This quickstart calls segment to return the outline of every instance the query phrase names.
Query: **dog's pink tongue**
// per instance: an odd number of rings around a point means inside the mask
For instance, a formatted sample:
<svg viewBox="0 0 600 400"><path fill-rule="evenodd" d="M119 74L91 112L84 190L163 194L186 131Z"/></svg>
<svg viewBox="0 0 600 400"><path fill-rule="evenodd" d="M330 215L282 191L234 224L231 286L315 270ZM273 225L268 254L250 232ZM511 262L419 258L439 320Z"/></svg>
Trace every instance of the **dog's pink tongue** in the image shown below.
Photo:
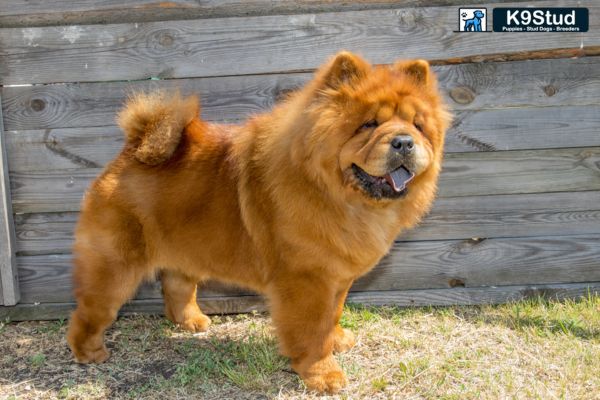
<svg viewBox="0 0 600 400"><path fill-rule="evenodd" d="M404 167L401 167L385 175L384 177L390 186L392 186L397 193L405 189L406 185L415 177L414 173L410 172Z"/></svg>

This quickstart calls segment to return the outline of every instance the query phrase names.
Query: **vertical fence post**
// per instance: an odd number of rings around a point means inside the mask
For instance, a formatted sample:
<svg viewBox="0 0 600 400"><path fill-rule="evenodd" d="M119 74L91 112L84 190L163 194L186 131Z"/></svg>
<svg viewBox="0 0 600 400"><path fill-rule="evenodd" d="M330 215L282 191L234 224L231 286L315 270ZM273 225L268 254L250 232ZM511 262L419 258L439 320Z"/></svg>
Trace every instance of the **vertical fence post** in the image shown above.
<svg viewBox="0 0 600 400"><path fill-rule="evenodd" d="M10 185L6 152L2 111L0 106L0 283L1 287L0 292L0 304L7 305L14 305L18 302L20 297L15 256L15 235L10 190Z"/></svg>

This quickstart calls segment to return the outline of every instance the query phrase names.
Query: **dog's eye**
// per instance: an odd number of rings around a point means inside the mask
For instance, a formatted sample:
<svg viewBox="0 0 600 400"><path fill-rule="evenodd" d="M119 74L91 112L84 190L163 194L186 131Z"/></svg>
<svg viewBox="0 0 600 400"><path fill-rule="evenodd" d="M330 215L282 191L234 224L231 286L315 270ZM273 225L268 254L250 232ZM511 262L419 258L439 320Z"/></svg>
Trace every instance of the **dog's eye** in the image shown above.
<svg viewBox="0 0 600 400"><path fill-rule="evenodd" d="M423 128L422 124L415 122L414 125L417 130L422 133L423 133Z"/></svg>
<svg viewBox="0 0 600 400"><path fill-rule="evenodd" d="M370 129L375 128L379 125L377 121L378 120L372 120L365 122L359 129L359 130L364 129Z"/></svg>

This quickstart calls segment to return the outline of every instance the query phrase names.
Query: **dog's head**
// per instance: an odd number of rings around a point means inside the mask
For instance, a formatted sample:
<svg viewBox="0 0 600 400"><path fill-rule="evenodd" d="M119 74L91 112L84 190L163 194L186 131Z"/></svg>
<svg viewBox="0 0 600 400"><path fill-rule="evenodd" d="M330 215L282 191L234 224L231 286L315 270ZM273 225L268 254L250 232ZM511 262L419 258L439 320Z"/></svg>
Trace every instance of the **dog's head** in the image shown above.
<svg viewBox="0 0 600 400"><path fill-rule="evenodd" d="M304 115L309 116L310 126L296 155L302 159L303 164L309 163L316 178L331 190L337 190L351 196L360 196L370 202L386 203L402 198L414 187L418 187L419 181L436 179L441 163L445 131L450 121L450 116L442 102L438 93L436 80L427 62L423 60L400 61L390 66L372 66L356 55L342 51L317 72L315 79L311 84L310 101Z"/></svg>
<svg viewBox="0 0 600 400"><path fill-rule="evenodd" d="M473 17L480 19L484 17L484 13L480 10L476 10L473 15L475 16Z"/></svg>

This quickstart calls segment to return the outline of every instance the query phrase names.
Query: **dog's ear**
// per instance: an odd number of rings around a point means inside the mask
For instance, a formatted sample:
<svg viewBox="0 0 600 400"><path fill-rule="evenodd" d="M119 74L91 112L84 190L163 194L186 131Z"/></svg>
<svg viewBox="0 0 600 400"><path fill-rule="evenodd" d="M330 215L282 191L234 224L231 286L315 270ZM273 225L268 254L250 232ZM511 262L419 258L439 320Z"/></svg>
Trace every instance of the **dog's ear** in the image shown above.
<svg viewBox="0 0 600 400"><path fill-rule="evenodd" d="M321 79L323 86L334 89L336 89L345 84L353 85L365 77L370 69L370 65L359 56L347 51L341 51L332 58L317 74Z"/></svg>
<svg viewBox="0 0 600 400"><path fill-rule="evenodd" d="M426 60L418 59L417 60L399 61L394 64L393 69L401 72L412 77L415 82L419 84L425 85L429 85L431 81L430 65Z"/></svg>

